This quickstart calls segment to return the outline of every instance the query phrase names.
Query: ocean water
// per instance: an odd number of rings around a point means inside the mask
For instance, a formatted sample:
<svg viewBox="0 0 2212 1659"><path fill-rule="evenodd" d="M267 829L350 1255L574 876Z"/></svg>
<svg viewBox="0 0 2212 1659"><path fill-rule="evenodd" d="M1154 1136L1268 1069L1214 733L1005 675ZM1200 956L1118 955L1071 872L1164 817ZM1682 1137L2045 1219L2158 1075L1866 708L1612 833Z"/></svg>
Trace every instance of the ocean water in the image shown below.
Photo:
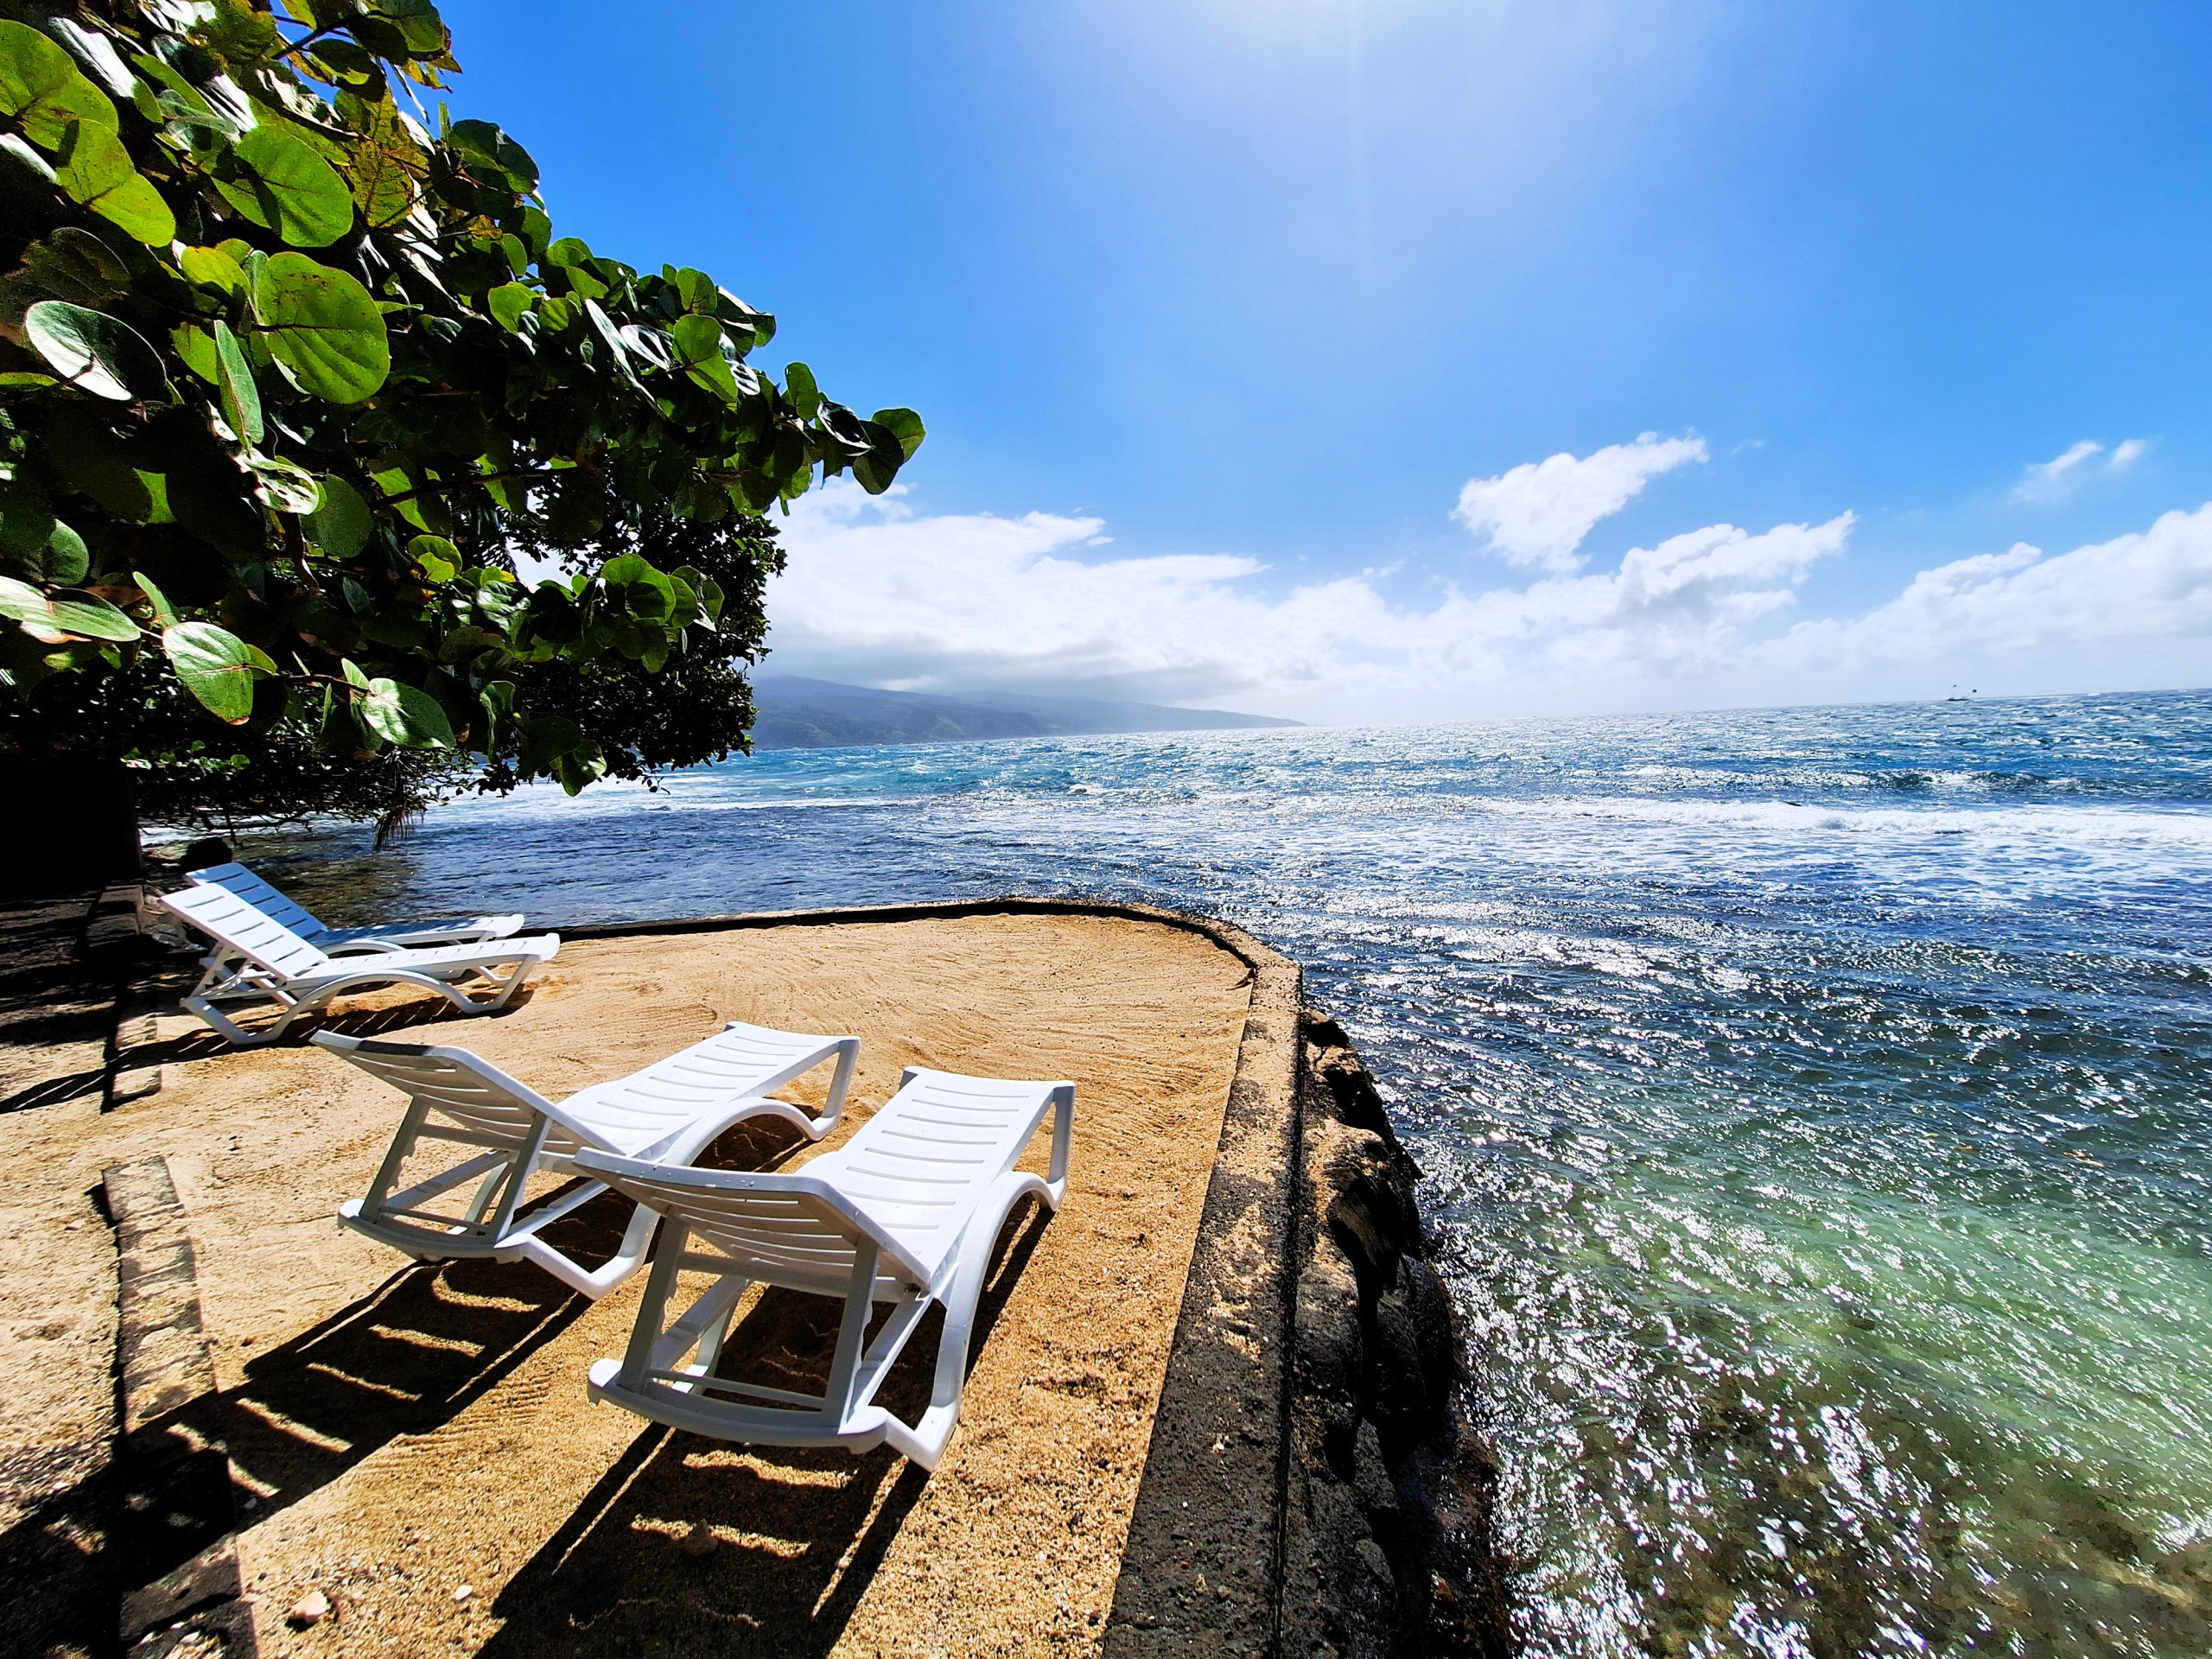
<svg viewBox="0 0 2212 1659"><path fill-rule="evenodd" d="M1340 1015L1376 1071L1417 1160L1470 1344L1469 1406L1503 1460L1500 1510L1526 1651L1537 1656L1961 1654L2205 1656L2212 1639L2212 693L2188 693L1352 730L1290 730L774 753L674 779L664 791L533 791L444 808L380 857L350 830L248 843L331 918L512 907L559 923L1027 892L1135 898L1228 916L1307 963L1310 1001Z"/></svg>

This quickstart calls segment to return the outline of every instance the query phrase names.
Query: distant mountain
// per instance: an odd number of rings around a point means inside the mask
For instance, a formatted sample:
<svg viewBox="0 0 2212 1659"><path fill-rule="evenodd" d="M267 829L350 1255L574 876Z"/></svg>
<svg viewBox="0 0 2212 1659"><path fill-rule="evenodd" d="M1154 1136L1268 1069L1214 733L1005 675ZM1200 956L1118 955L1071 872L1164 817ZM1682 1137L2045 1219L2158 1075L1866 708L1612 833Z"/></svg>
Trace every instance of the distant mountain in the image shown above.
<svg viewBox="0 0 2212 1659"><path fill-rule="evenodd" d="M988 693L957 697L886 691L793 676L770 676L753 682L758 717L753 735L757 749L815 748L1030 737L1295 726L1297 721L1261 716L1139 703Z"/></svg>

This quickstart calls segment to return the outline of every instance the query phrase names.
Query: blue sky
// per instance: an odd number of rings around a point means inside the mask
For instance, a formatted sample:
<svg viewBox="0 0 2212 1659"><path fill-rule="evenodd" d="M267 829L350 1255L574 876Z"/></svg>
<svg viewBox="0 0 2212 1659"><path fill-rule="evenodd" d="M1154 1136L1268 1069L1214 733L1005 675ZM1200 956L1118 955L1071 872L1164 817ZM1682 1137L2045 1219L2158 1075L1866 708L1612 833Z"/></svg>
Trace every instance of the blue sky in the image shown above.
<svg viewBox="0 0 2212 1659"><path fill-rule="evenodd" d="M600 6L473 2L445 7L465 68L454 107L503 123L539 160L556 226L632 264L696 264L781 322L768 365L802 357L843 401L918 408L931 433L893 502L810 497L789 525L793 570L773 597L775 667L921 688L1018 684L1363 720L1941 694L1955 677L2013 692L2212 681L2212 10L2197 5L1441 3L1416 0L703 7L643 22Z"/></svg>

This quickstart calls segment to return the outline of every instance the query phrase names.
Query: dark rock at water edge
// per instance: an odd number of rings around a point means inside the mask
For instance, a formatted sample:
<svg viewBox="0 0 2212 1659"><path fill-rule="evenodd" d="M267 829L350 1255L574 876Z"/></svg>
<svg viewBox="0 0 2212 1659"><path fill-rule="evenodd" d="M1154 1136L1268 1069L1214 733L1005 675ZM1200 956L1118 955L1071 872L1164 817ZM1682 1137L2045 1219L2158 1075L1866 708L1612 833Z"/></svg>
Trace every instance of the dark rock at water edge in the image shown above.
<svg viewBox="0 0 2212 1659"><path fill-rule="evenodd" d="M1512 1650L1504 1588L1491 1533L1497 1465L1467 1421L1460 1403L1464 1351L1450 1300L1434 1268L1414 1191L1420 1172L1398 1142L1375 1085L1337 1022L1309 1011L1302 1021L1305 1046L1300 1101L1308 1206L1299 1241L1280 1645L1284 1655L1502 1656Z"/></svg>

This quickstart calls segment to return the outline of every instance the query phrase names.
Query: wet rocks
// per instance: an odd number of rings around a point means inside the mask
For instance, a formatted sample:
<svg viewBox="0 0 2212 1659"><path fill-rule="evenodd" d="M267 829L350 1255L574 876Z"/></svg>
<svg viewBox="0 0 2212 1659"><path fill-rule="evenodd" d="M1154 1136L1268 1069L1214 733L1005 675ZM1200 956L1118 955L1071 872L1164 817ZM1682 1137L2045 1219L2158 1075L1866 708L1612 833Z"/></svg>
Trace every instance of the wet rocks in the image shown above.
<svg viewBox="0 0 2212 1659"><path fill-rule="evenodd" d="M1381 1096L1339 1026L1310 1010L1304 1017L1304 1160L1311 1208L1300 1242L1281 1643L1284 1654L1503 1656L1510 1649L1503 1585L1490 1530L1497 1468L1459 1406L1462 1351L1450 1301L1433 1266L1414 1190L1420 1173L1396 1140Z"/></svg>

